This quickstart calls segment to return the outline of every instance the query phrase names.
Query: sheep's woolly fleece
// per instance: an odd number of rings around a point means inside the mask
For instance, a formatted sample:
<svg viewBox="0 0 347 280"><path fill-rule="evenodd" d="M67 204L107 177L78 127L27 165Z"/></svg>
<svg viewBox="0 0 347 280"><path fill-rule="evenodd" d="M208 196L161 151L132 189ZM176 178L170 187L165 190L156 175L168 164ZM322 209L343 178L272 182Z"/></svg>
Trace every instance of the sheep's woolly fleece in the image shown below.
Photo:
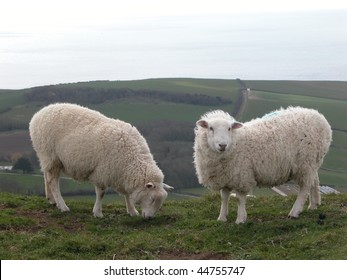
<svg viewBox="0 0 347 280"><path fill-rule="evenodd" d="M107 187L111 187L126 197L127 209L131 215L138 215L133 203L140 203L145 217L153 216L167 196L165 189L173 189L163 183L164 175L156 164L145 140L136 128L129 124L120 120L108 118L98 112L77 105L65 103L50 105L42 109L33 116L29 126L30 134L34 148L37 153L45 178L46 196L51 203L56 203L58 208L62 211L69 211L60 193L58 182L60 171L73 178L80 181L89 181L95 185L97 197L93 212L95 216L101 217L101 200Z"/></svg>
<svg viewBox="0 0 347 280"><path fill-rule="evenodd" d="M298 107L290 107L286 109L281 109L272 113L245 123L238 129L232 130L231 135L232 143L231 148L223 153L218 153L210 149L207 140L207 130L198 125L195 131L194 160L199 182L210 189L219 190L225 187L247 193L256 185L275 186L283 183L291 179L298 179L308 170L318 170L330 145L332 134L330 126L324 117L315 110ZM218 110L206 114L201 117L202 121L220 118L228 120L232 124L235 120L230 115L222 111Z"/></svg>
<svg viewBox="0 0 347 280"><path fill-rule="evenodd" d="M46 107L37 113L30 125L30 131L33 145L39 156L42 169L47 170L59 162L63 163L64 172L75 179L81 181L89 181L105 187L112 186L122 186L130 188L134 188L147 182L163 182L164 175L155 163L145 140L134 126L120 120L108 118L98 112L90 110L81 106L69 104L55 104ZM121 188L118 192L126 191Z"/></svg>

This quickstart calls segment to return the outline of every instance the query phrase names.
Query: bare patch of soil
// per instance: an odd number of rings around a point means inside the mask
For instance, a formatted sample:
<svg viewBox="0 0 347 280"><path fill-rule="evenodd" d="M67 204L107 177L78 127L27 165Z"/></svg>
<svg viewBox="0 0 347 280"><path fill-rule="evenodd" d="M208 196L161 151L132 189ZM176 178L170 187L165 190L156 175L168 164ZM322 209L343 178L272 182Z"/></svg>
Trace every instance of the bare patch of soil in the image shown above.
<svg viewBox="0 0 347 280"><path fill-rule="evenodd" d="M28 130L20 130L22 131L18 131L4 132L0 133L0 149L1 151L5 151L7 152L5 153L10 155L14 153L29 153L33 151L33 150Z"/></svg>
<svg viewBox="0 0 347 280"><path fill-rule="evenodd" d="M229 258L224 254L222 253L210 252L201 252L193 253L180 250L171 250L169 251L163 251L159 253L158 258L158 259L165 260L224 260Z"/></svg>
<svg viewBox="0 0 347 280"><path fill-rule="evenodd" d="M57 227L62 229L67 232L76 232L82 230L85 226L81 223L76 222L66 223L58 223L56 218L50 216L47 210L26 210L7 207L4 205L0 205L0 210L10 209L15 211L14 216L20 216L31 219L35 223L31 226L25 225L25 231L35 233L47 228Z"/></svg>

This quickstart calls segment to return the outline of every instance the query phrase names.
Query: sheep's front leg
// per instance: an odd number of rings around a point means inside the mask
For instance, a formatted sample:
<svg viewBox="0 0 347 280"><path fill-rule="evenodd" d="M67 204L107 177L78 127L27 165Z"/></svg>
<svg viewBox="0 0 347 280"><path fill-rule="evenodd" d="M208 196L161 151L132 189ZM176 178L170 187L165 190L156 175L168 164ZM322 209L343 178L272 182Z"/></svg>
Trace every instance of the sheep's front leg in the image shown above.
<svg viewBox="0 0 347 280"><path fill-rule="evenodd" d="M245 222L247 218L246 205L246 194L238 192L236 192L236 195L238 207L237 214L237 218L235 223L238 224L243 223Z"/></svg>
<svg viewBox="0 0 347 280"><path fill-rule="evenodd" d="M93 211L94 217L102 218L103 217L102 210L102 200L104 196L106 188L95 186L96 198L95 205L94 203Z"/></svg>
<svg viewBox="0 0 347 280"><path fill-rule="evenodd" d="M57 208L61 210L61 212L63 212L70 211L61 195L59 184L59 179L60 171L59 167L48 171L45 171L45 179L46 189L47 193L46 194L51 203L52 202L52 197L56 203Z"/></svg>
<svg viewBox="0 0 347 280"><path fill-rule="evenodd" d="M230 192L230 190L226 188L222 188L220 192L221 196L221 204L220 213L218 219L218 221L227 221L228 211L228 207Z"/></svg>
<svg viewBox="0 0 347 280"><path fill-rule="evenodd" d="M307 187L301 187L297 198L288 216L290 217L288 218L298 218L300 213L303 211L305 202L306 202L308 194L309 191Z"/></svg>
<svg viewBox="0 0 347 280"><path fill-rule="evenodd" d="M126 206L127 212L128 214L129 212L130 216L138 216L139 214L135 207L134 203L133 202L129 196L130 195L126 195L125 198L126 202Z"/></svg>

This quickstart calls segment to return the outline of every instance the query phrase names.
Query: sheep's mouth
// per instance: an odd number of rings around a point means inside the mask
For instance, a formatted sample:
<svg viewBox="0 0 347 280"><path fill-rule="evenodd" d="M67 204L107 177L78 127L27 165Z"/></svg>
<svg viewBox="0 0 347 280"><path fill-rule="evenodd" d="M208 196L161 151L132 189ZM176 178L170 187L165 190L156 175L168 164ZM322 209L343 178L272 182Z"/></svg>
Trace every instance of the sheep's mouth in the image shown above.
<svg viewBox="0 0 347 280"><path fill-rule="evenodd" d="M147 213L143 212L142 213L142 217L146 220L150 220L154 218L154 215L148 215Z"/></svg>
<svg viewBox="0 0 347 280"><path fill-rule="evenodd" d="M218 144L217 150L220 152L224 152L226 150L227 146L227 144Z"/></svg>

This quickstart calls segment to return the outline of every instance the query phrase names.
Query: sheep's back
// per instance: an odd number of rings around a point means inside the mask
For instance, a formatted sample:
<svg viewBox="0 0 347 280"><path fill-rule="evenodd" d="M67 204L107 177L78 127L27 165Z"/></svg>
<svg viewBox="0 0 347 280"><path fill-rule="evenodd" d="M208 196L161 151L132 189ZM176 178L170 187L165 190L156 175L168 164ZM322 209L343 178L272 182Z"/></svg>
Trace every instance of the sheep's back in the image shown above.
<svg viewBox="0 0 347 280"><path fill-rule="evenodd" d="M300 171L317 170L322 164L325 154L328 152L332 136L331 128L325 117L315 110L297 107L292 107L285 110L281 110L276 114L271 117L267 117L263 119L257 119L245 124L243 130L239 130L244 138L243 144L248 146L246 148L252 156L250 158L253 164L253 168L261 179L266 183L278 184L296 176Z"/></svg>
<svg viewBox="0 0 347 280"><path fill-rule="evenodd" d="M125 166L137 156L138 151L144 155L148 153L147 157L152 158L145 140L139 133L136 128L122 121L108 118L99 113L77 105L69 104L56 104L45 107L34 116L30 124L30 132L34 148L36 151L44 168L55 161L61 162L65 173L78 180L88 180L92 174L104 173L105 177L111 169L113 177L116 177L124 171Z"/></svg>

